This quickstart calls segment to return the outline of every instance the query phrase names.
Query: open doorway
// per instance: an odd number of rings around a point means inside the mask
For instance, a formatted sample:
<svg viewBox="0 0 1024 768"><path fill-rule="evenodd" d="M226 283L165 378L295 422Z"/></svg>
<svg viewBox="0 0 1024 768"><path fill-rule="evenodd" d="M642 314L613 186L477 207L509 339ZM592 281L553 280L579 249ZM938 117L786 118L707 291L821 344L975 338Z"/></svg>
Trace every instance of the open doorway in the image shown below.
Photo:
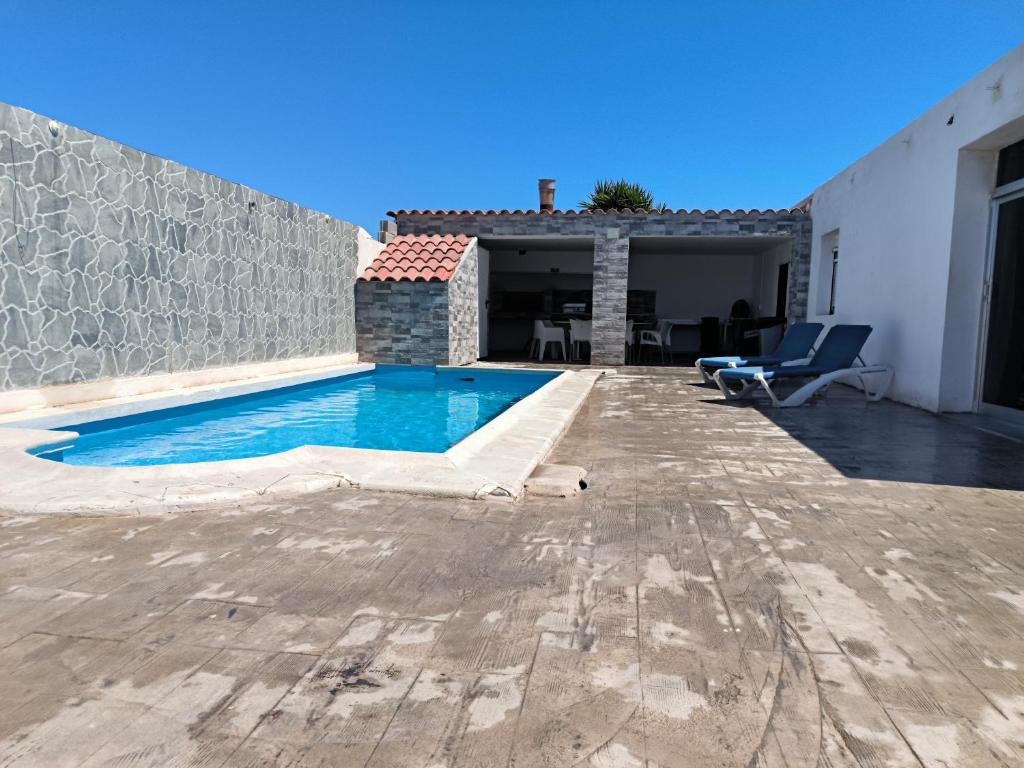
<svg viewBox="0 0 1024 768"><path fill-rule="evenodd" d="M1007 415L1006 409L1017 411L1024 422L1024 188L1016 193L996 201L993 206L994 226L991 260L991 276L987 291L988 305L988 320L985 344L982 391L982 409Z"/></svg>
<svg viewBox="0 0 1024 768"><path fill-rule="evenodd" d="M786 317L788 313L789 266L789 261L778 264L778 271L776 285L775 317Z"/></svg>
<svg viewBox="0 0 1024 768"><path fill-rule="evenodd" d="M592 317L593 283L593 238L543 237L539 238L482 238L479 244L489 252L486 359L493 361L523 361L537 358L541 353L534 343L536 323L541 323L546 329L543 356L545 361L565 358L585 362L589 361L589 345L584 342L573 344L572 325L589 323Z"/></svg>
<svg viewBox="0 0 1024 768"><path fill-rule="evenodd" d="M633 359L643 363L689 365L698 357L724 353L753 354L773 349L783 332L788 307L789 266L792 255L792 239L785 237L753 236L696 236L688 237L637 237L630 240L629 297L627 316L634 330Z"/></svg>

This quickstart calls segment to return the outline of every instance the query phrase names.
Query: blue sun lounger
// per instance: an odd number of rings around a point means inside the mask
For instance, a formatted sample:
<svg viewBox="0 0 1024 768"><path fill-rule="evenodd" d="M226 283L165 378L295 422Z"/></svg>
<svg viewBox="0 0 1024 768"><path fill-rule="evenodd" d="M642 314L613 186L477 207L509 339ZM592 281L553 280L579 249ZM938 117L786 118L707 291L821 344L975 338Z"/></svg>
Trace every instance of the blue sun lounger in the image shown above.
<svg viewBox="0 0 1024 768"><path fill-rule="evenodd" d="M700 358L694 364L700 371L706 383L713 383L713 375L718 369L757 366L773 366L808 358L814 350L814 345L824 326L820 323L810 323L804 322L791 325L772 354L756 356L727 356Z"/></svg>
<svg viewBox="0 0 1024 768"><path fill-rule="evenodd" d="M870 325L836 325L830 329L810 361L787 365L723 368L715 372L713 379L725 397L730 400L750 396L760 386L767 394L776 407L791 407L801 405L838 378L845 376L857 376L869 402L880 400L890 385L894 375L894 367L887 365L866 365L860 357L861 350L872 330ZM781 400L772 387L781 381L807 381ZM880 386L872 392L863 376L877 373L883 376Z"/></svg>

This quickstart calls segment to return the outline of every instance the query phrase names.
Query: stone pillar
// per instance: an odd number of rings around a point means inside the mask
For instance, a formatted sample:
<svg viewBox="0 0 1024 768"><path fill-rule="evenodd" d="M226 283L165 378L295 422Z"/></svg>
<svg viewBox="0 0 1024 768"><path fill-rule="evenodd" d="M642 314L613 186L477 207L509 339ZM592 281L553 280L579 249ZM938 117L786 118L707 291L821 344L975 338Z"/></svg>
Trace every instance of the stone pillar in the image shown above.
<svg viewBox="0 0 1024 768"><path fill-rule="evenodd" d="M618 228L598 229L595 235L593 273L592 363L603 365L622 365L625 361L625 334L629 257L629 236Z"/></svg>
<svg viewBox="0 0 1024 768"><path fill-rule="evenodd" d="M798 322L807 320L809 316L809 308L808 303L809 297L812 238L812 228L810 220L801 223L794 229L793 236L789 275L788 322Z"/></svg>

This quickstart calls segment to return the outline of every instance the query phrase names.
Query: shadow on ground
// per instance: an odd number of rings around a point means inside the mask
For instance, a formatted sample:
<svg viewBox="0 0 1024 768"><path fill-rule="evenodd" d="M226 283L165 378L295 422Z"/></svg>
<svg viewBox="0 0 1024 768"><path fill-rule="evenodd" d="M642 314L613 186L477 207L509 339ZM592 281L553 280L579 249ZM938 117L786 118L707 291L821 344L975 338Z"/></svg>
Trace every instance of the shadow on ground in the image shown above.
<svg viewBox="0 0 1024 768"><path fill-rule="evenodd" d="M918 409L889 401L869 403L854 388L843 386L833 387L826 397L806 406L790 409L775 409L762 398L752 401L727 401L712 387L694 383L692 386L705 388L710 395L702 402L725 408L749 408L757 411L822 458L848 478L1024 491L1024 444L1000 435L976 428L971 417L946 418Z"/></svg>

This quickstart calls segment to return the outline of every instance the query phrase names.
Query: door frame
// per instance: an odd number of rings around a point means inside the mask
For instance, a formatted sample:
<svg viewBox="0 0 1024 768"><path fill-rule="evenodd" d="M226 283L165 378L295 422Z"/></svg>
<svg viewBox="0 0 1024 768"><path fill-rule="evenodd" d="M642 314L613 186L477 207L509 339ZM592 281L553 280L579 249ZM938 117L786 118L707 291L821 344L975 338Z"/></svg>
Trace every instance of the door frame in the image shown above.
<svg viewBox="0 0 1024 768"><path fill-rule="evenodd" d="M1024 411L984 402L983 397L984 383L991 304L991 294L998 224L999 209L1001 205L1024 198L1024 178L994 189L991 197L982 289L979 338L975 380L974 409L976 413L985 414L1002 418L1024 425Z"/></svg>
<svg viewBox="0 0 1024 768"><path fill-rule="evenodd" d="M786 261L776 264L776 298L775 317L782 316L788 321L789 309L789 294L791 267L791 261ZM784 267L786 274L785 289L782 293L781 276ZM782 314L779 313L779 300L782 299Z"/></svg>

